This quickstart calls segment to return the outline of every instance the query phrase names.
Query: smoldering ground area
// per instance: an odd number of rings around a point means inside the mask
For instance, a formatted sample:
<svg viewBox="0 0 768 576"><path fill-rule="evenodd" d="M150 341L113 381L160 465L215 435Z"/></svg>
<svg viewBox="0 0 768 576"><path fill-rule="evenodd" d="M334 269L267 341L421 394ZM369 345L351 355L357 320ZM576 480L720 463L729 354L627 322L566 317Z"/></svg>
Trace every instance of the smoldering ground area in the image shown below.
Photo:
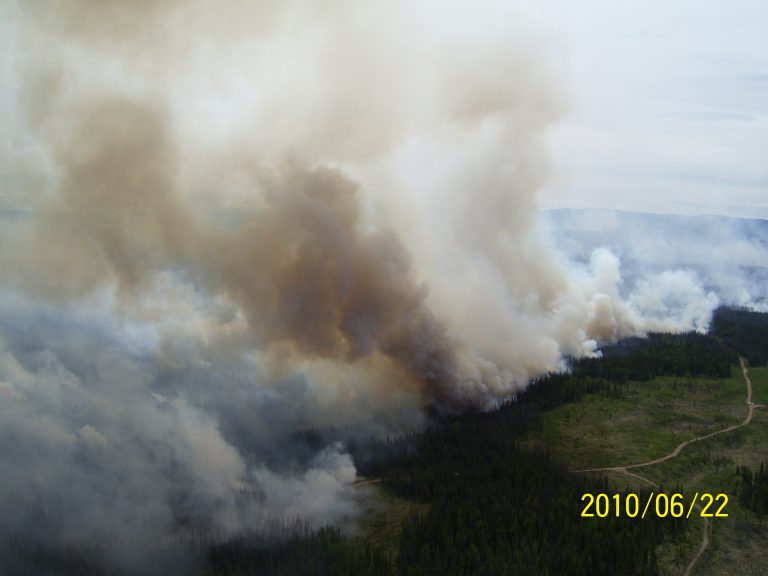
<svg viewBox="0 0 768 576"><path fill-rule="evenodd" d="M425 408L444 413L492 409L542 373L565 368L569 357L597 354L600 344L653 331L705 330L717 304L765 305L756 276L766 269L765 241L733 222L732 249L717 259L688 259L682 249L652 263L619 226L599 241L588 242L557 222L548 226L539 218L535 196L550 174L545 131L568 107L545 46L522 28L475 35L470 11L465 29L434 30L429 16L397 2L382 7L337 1L323 11L298 3L195 2L3 3L2 187L0 224L0 537L92 547L125 569L159 569L192 528L223 538L246 532L267 534L275 521L299 516L313 525L351 523L359 512L355 462L341 443L316 446L296 431L342 425L348 438L403 433L422 426Z"/></svg>

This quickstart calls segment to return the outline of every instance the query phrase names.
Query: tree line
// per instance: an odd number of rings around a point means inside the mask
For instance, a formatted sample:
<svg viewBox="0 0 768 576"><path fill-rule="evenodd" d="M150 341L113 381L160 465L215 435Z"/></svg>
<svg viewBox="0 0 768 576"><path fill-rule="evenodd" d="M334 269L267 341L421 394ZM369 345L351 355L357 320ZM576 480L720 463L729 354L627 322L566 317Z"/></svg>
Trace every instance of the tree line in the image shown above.
<svg viewBox="0 0 768 576"><path fill-rule="evenodd" d="M761 463L756 471L746 466L741 466L737 468L737 473L740 477L741 483L739 490L739 501L744 507L749 509L758 514L764 515L768 515L768 460Z"/></svg>
<svg viewBox="0 0 768 576"><path fill-rule="evenodd" d="M746 358L752 366L765 366L768 362L768 314L741 308L731 308L721 307L714 312L712 322L712 334L721 340L728 346Z"/></svg>

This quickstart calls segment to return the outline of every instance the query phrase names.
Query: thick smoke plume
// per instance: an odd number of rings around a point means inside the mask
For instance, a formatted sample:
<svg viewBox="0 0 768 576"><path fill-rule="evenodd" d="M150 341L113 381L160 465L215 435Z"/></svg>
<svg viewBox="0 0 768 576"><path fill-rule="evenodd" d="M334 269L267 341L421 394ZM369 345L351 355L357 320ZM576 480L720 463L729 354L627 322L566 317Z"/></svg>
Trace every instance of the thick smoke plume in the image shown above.
<svg viewBox="0 0 768 576"><path fill-rule="evenodd" d="M197 529L223 537L245 531L265 531L274 519L298 514L315 524L353 519L361 491L349 488L357 472L341 444L318 449L289 438L298 429L344 424L374 435L418 426L425 404L447 412L490 408L519 391L533 376L564 367L567 356L597 353L598 344L653 330L704 330L719 296L690 270L670 266L625 288L616 252L598 249L572 263L562 256L537 218L536 193L547 180L546 128L565 111L555 65L542 45L507 14L480 14L475 7L449 2L450 17L404 3L330 2L149 1L51 2L2 2L2 181L0 226L0 534L31 534L52 542L97 545L132 571L141 557Z"/></svg>
<svg viewBox="0 0 768 576"><path fill-rule="evenodd" d="M83 118L71 118L72 127L53 154L62 172L56 195L18 235L27 246L9 257L20 272L19 286L29 286L46 296L78 297L106 284L113 285L119 300L141 299L144 289L160 273L174 269L206 293L225 296L242 313L249 344L264 350L279 348L291 356L331 359L346 363L377 352L398 365L420 385L430 401L452 401L461 391L455 375L452 343L425 304L426 291L416 281L408 254L392 232L363 230L357 186L337 170L287 162L274 170L256 166L251 176L253 206L238 210L239 222L213 223L191 213L182 202L173 170L178 164L162 115L139 103L109 100L88 104Z"/></svg>
<svg viewBox="0 0 768 576"><path fill-rule="evenodd" d="M108 286L121 313L141 306L157 276L170 272L202 293L231 304L238 326L213 319L200 336L214 349L220 335L258 349L282 365L318 358L342 365L365 359L393 385L418 390L424 402L448 409L487 406L522 387L530 376L557 365L563 352L579 351L588 334L569 333L565 351L560 336L535 328L543 315L550 325L568 282L540 245L528 241L535 209L534 194L547 172L538 138L557 110L542 63L511 41L499 37L475 46L476 38L438 34L426 39L417 34L426 23L398 8L364 10L342 3L326 15L294 5L251 8L235 3L221 12L200 1L186 6L61 5L43 14L35 3L17 16L27 52L16 52L20 71L16 119L47 170L35 177L48 184L29 205L33 216L13 227L13 249L2 254L9 285L47 299L83 299ZM242 28L242 17L262 22L263 29ZM527 340L535 349L508 356ZM467 297L486 300L476 311Z"/></svg>

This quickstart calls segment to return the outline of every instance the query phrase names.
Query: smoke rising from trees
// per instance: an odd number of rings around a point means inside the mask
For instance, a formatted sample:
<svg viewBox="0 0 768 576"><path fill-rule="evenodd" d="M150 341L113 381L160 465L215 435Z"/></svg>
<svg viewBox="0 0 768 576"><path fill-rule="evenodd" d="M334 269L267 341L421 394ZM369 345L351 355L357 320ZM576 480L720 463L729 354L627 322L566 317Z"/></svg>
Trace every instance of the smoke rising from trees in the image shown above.
<svg viewBox="0 0 768 576"><path fill-rule="evenodd" d="M373 434L419 426L423 405L447 412L490 408L512 396L537 375L564 367L567 356L595 354L599 344L653 330L704 330L719 297L690 271L671 269L639 281L631 296L622 291L621 262L613 252L597 249L581 264L567 261L539 221L535 196L550 174L545 131L568 107L547 49L517 22L477 32L482 15L469 10L456 30L403 3L332 2L321 9L298 2L193 2L6 3L2 9L8 54L1 75L10 96L3 100L3 207L0 235L0 406L4 473L0 488L3 533L27 531L78 542L157 541L190 519L220 535L264 528L271 518L298 513L316 524L355 516L354 465L340 445L312 454L279 439L297 429L347 423Z"/></svg>

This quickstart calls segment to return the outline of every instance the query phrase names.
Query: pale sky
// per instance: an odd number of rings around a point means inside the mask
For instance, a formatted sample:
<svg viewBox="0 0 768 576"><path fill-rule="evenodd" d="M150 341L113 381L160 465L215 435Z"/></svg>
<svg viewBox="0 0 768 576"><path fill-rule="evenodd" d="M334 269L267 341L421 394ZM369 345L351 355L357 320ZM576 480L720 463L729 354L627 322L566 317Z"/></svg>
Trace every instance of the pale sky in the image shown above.
<svg viewBox="0 0 768 576"><path fill-rule="evenodd" d="M547 0L531 10L554 40L566 74L565 87L570 93L570 113L553 131L550 142L558 177L540 196L544 207L599 207L651 212L690 214L706 213L768 219L768 2L757 0L588 1Z"/></svg>

